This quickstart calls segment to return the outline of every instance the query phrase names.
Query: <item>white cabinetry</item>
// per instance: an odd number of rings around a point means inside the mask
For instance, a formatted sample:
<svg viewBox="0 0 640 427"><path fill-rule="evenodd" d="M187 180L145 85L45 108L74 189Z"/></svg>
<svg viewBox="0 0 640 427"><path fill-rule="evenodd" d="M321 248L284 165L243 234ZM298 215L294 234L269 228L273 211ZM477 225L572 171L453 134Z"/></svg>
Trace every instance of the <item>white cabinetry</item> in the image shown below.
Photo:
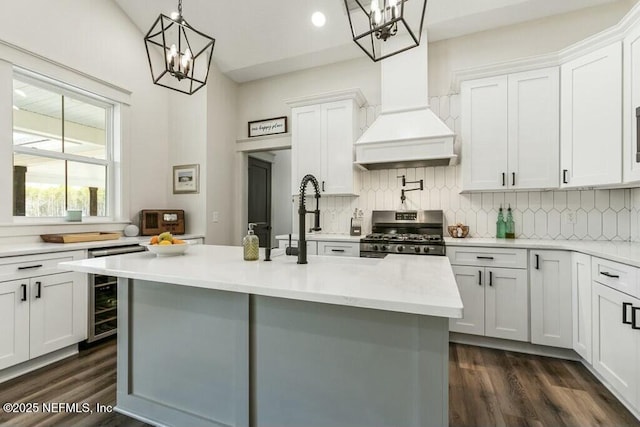
<svg viewBox="0 0 640 427"><path fill-rule="evenodd" d="M88 291L86 274L71 272L61 272L56 268L59 262L81 259L85 257L84 250L43 255L37 255L1 258L0 263L0 321L3 326L0 330L0 370L82 341L86 338L87 328Z"/></svg>
<svg viewBox="0 0 640 427"><path fill-rule="evenodd" d="M344 195L357 195L359 190L359 175L354 164L354 143L358 135L358 110L366 101L359 90L354 90L288 101L291 107L292 125L292 194L298 194L301 181L306 174L313 174L318 180L323 194Z"/></svg>
<svg viewBox="0 0 640 427"><path fill-rule="evenodd" d="M322 241L318 241L318 246L317 250L319 255L332 256L336 256L359 257L360 253L359 250L360 246L358 242L344 242Z"/></svg>
<svg viewBox="0 0 640 427"><path fill-rule="evenodd" d="M450 319L450 331L523 341L529 341L529 311L526 260L526 250L514 249L467 248L459 247L448 247L447 250L464 306L463 319Z"/></svg>
<svg viewBox="0 0 640 427"><path fill-rule="evenodd" d="M530 291L531 313L531 343L566 348L573 348L572 331L572 298L571 275L571 253L564 251L539 250L530 252Z"/></svg>
<svg viewBox="0 0 640 427"><path fill-rule="evenodd" d="M617 42L561 65L561 187L575 187L616 184L622 182L622 44Z"/></svg>
<svg viewBox="0 0 640 427"><path fill-rule="evenodd" d="M572 289L573 335L573 349L585 360L591 364L592 360L592 288L591 265L591 256L580 253L572 252L572 259L571 275Z"/></svg>
<svg viewBox="0 0 640 427"><path fill-rule="evenodd" d="M631 182L640 181L640 141L638 137L640 126L640 23L637 23L626 36L623 42L624 72L623 70L624 88L623 127L624 148L623 177L625 182Z"/></svg>
<svg viewBox="0 0 640 427"><path fill-rule="evenodd" d="M462 99L463 181L463 190L493 190L516 189L553 188L558 187L559 145L559 68L554 67L543 69L463 82L461 88Z"/></svg>

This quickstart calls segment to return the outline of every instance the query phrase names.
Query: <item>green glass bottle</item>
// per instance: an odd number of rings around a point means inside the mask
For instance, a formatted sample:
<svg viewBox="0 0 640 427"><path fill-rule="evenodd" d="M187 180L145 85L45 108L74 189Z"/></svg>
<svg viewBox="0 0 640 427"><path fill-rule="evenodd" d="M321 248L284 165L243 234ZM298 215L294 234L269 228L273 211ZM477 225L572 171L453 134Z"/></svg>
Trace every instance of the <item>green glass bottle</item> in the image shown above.
<svg viewBox="0 0 640 427"><path fill-rule="evenodd" d="M249 261L259 260L259 238L254 233L253 228L256 224L250 222L248 233L243 239L244 256L244 260Z"/></svg>
<svg viewBox="0 0 640 427"><path fill-rule="evenodd" d="M515 237L515 226L513 218L512 211L510 205L509 206L507 211L506 226L506 233L505 237L509 239L514 239Z"/></svg>
<svg viewBox="0 0 640 427"><path fill-rule="evenodd" d="M504 218L502 205L500 206L496 225L496 237L499 238L505 238L506 226L506 224Z"/></svg>

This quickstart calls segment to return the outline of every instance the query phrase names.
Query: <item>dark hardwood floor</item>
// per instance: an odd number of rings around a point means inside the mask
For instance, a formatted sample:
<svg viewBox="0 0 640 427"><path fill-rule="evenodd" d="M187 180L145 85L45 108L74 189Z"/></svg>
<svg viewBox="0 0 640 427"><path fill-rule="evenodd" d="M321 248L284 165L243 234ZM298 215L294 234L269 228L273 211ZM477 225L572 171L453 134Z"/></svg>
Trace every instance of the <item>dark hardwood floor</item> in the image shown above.
<svg viewBox="0 0 640 427"><path fill-rule="evenodd" d="M639 422L580 363L451 343L450 348L450 427L479 426L640 426ZM110 340L85 350L78 355L0 385L0 403L56 402L63 403L86 402L95 411L95 404L114 405L116 373L115 340ZM147 426L145 424L116 413L46 413L14 414L0 410L0 425L25 427L46 426Z"/></svg>

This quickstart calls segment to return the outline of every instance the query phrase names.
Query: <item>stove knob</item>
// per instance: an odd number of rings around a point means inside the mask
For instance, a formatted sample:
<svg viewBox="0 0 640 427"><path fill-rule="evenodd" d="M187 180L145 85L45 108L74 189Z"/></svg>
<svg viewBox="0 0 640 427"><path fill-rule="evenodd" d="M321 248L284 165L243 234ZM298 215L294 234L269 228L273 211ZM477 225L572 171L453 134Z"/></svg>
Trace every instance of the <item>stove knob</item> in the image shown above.
<svg viewBox="0 0 640 427"><path fill-rule="evenodd" d="M378 251L378 245L373 244L375 245L373 245L373 250L376 251Z"/></svg>
<svg viewBox="0 0 640 427"><path fill-rule="evenodd" d="M424 247L424 253L429 253L430 249L430 247Z"/></svg>
<svg viewBox="0 0 640 427"><path fill-rule="evenodd" d="M418 253L420 253L420 247L418 246L415 247L415 252Z"/></svg>
<svg viewBox="0 0 640 427"><path fill-rule="evenodd" d="M403 252L404 250L404 246L400 245L397 247L397 251L399 252Z"/></svg>
<svg viewBox="0 0 640 427"><path fill-rule="evenodd" d="M386 251L388 249L386 245L382 245L381 247L381 251Z"/></svg>

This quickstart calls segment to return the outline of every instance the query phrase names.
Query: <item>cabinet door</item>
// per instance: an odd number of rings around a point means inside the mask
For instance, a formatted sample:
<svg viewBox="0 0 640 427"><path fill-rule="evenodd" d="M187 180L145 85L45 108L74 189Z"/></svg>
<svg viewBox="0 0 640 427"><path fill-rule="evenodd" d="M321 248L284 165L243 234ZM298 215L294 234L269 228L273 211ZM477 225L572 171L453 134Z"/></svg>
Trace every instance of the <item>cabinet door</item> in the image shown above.
<svg viewBox="0 0 640 427"><path fill-rule="evenodd" d="M638 396L640 360L639 349L640 331L632 329L631 325L622 322L631 319L631 307L625 304L630 304L636 307L640 307L640 300L631 297L594 281L592 284L593 320L593 368L607 380L625 400L635 404Z"/></svg>
<svg viewBox="0 0 640 427"><path fill-rule="evenodd" d="M572 282L573 332L573 349L585 360L591 364L592 362L592 317L591 319L592 295L591 257L587 255L574 252L572 255L572 267L571 278Z"/></svg>
<svg viewBox="0 0 640 427"><path fill-rule="evenodd" d="M87 286L84 274L70 272L33 278L30 281L30 357L33 358L81 341L86 338L87 322Z"/></svg>
<svg viewBox="0 0 640 427"><path fill-rule="evenodd" d="M518 189L558 188L559 155L559 122L560 118L559 79L559 68L554 67L508 75L508 82L508 187Z"/></svg>
<svg viewBox="0 0 640 427"><path fill-rule="evenodd" d="M569 187L614 184L620 183L622 179L622 49L620 41L562 65L561 72L561 187Z"/></svg>
<svg viewBox="0 0 640 427"><path fill-rule="evenodd" d="M355 136L354 103L351 99L323 104L321 108L321 133L322 137L321 152L321 172L319 177L322 191L327 194L354 194L354 158L353 147Z"/></svg>
<svg viewBox="0 0 640 427"><path fill-rule="evenodd" d="M452 268L463 304L463 317L459 319L450 318L450 331L478 335L484 335L485 330L484 319L484 300L485 296L484 285L485 284L484 269L475 267L463 266L452 266Z"/></svg>
<svg viewBox="0 0 640 427"><path fill-rule="evenodd" d="M29 359L29 320L28 279L26 280L19 280L0 283L0 326L0 366L0 370L25 361Z"/></svg>
<svg viewBox="0 0 640 427"><path fill-rule="evenodd" d="M485 286L485 335L498 338L526 341L529 339L529 323L527 275L527 270L496 268L485 268L486 277L484 280Z"/></svg>
<svg viewBox="0 0 640 427"><path fill-rule="evenodd" d="M571 275L571 253L564 251L531 251L530 262L530 296L531 318L531 343L566 348L572 348L573 344L572 333L572 298Z"/></svg>
<svg viewBox="0 0 640 427"><path fill-rule="evenodd" d="M292 108L292 189L292 194L295 195L299 194L299 187L302 179L306 174L311 174L320 180L321 172L320 168L321 156L321 105L311 105L308 106Z"/></svg>
<svg viewBox="0 0 640 427"><path fill-rule="evenodd" d="M507 144L508 140L507 125L508 120L507 111L507 76L490 78L463 82L461 86L462 106L462 148L463 190L491 190L507 188Z"/></svg>
<svg viewBox="0 0 640 427"><path fill-rule="evenodd" d="M623 110L624 116L623 120L624 150L623 178L625 182L629 182L640 181L640 141L638 138L638 132L640 117L637 116L637 109L640 108L640 24L636 24L636 26L625 38L623 43L624 55L624 106Z"/></svg>

